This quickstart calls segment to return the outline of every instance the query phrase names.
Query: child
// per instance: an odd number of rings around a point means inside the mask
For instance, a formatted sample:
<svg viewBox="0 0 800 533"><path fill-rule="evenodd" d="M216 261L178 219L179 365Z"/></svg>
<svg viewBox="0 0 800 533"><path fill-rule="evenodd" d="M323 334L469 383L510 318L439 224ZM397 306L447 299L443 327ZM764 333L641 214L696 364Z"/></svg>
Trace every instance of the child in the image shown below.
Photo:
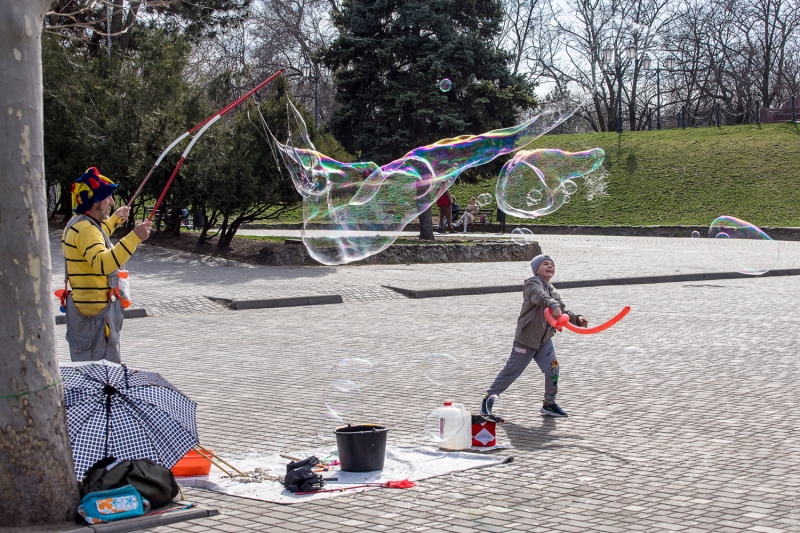
<svg viewBox="0 0 800 533"><path fill-rule="evenodd" d="M556 330L548 324L544 316L544 308L549 307L554 318L558 318L564 313L568 313L571 323L585 328L589 323L586 319L567 310L559 295L549 282L555 274L554 259L541 253L530 262L534 276L525 280L523 302L518 322L512 351L504 367L494 380L482 402L481 415L491 415L494 402L522 373L533 359L545 375L544 404L540 411L543 416L567 417L567 413L555 403L558 388L559 366L551 339Z"/></svg>

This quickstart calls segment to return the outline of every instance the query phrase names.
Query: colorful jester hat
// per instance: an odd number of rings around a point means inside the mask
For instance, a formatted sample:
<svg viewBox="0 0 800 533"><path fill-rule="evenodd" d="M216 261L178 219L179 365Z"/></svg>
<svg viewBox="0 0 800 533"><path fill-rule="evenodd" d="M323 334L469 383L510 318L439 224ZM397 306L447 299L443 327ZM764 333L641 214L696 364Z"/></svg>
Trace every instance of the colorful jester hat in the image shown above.
<svg viewBox="0 0 800 533"><path fill-rule="evenodd" d="M112 195L118 185L113 183L110 179L100 174L96 167L90 167L86 172L73 183L71 191L73 212L79 214L85 214L91 207L93 203L101 201Z"/></svg>

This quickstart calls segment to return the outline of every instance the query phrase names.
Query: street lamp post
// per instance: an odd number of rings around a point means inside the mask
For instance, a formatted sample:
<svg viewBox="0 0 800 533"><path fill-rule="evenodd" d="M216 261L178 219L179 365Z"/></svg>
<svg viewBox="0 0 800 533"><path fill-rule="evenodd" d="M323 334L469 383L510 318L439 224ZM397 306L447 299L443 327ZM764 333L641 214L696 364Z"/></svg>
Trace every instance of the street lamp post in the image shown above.
<svg viewBox="0 0 800 533"><path fill-rule="evenodd" d="M314 119L315 127L318 126L319 106L318 104L319 96L318 90L320 78L320 74L327 75L327 69L323 66L322 68L317 64L311 65L307 62L301 66L303 78L310 80L314 82ZM312 75L312 68L313 70L313 78Z"/></svg>
<svg viewBox="0 0 800 533"><path fill-rule="evenodd" d="M618 83L618 93L617 97L618 103L617 127L616 132L619 134L623 132L622 99L622 63L618 53L612 48L606 48L602 50L603 59L608 66L611 66L613 59L616 76ZM633 42L626 47L625 52L628 60L634 60L636 56L636 49Z"/></svg>
<svg viewBox="0 0 800 533"><path fill-rule="evenodd" d="M662 130L661 113L660 77L660 75L662 69L660 61L660 58L656 57L657 64L656 65L657 89L657 104L656 117L657 119L656 130ZM642 66L644 70L650 70L652 62L649 56L646 53L642 60ZM675 60L672 56L665 59L665 64L667 71L670 71L674 68Z"/></svg>

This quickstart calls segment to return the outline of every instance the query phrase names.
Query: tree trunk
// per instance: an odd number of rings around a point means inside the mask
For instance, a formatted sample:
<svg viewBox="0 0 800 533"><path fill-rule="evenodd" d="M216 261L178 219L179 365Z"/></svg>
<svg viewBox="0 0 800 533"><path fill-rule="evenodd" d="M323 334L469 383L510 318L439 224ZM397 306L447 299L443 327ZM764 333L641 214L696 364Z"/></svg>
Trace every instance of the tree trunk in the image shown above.
<svg viewBox="0 0 800 533"><path fill-rule="evenodd" d="M225 249L229 248L231 243L244 219L240 216L235 219L227 228L224 234L221 234L217 245L218 249Z"/></svg>
<svg viewBox="0 0 800 533"><path fill-rule="evenodd" d="M125 33L118 37L119 41L120 54L123 58L127 51L130 41L131 35L134 30L134 23L140 6L140 2L134 0L131 3L124 25L125 28L128 28Z"/></svg>
<svg viewBox="0 0 800 533"><path fill-rule="evenodd" d="M172 204L170 212L171 214L166 223L164 234L169 237L173 237L180 238L180 230L183 219L182 209Z"/></svg>
<svg viewBox="0 0 800 533"><path fill-rule="evenodd" d="M209 240L208 231L214 227L218 218L218 213L215 209L209 217L205 209L196 207L200 215L201 233L198 239L198 244L201 245L205 244ZM194 226L197 227L197 222Z"/></svg>
<svg viewBox="0 0 800 533"><path fill-rule="evenodd" d="M434 241L435 239L433 228L431 207L420 214L418 218L420 225L420 232L419 239L421 240Z"/></svg>
<svg viewBox="0 0 800 533"><path fill-rule="evenodd" d="M227 234L229 222L229 216L226 212L223 216L222 223L218 232L219 239L218 242L218 248L224 247L220 245L224 236Z"/></svg>
<svg viewBox="0 0 800 533"><path fill-rule="evenodd" d="M65 418L56 350L48 231L46 214L43 148L41 33L43 18L51 0L3 0L0 4L0 112L2 124L0 132L0 302L0 407L0 525L19 526L67 521L73 516L79 498Z"/></svg>

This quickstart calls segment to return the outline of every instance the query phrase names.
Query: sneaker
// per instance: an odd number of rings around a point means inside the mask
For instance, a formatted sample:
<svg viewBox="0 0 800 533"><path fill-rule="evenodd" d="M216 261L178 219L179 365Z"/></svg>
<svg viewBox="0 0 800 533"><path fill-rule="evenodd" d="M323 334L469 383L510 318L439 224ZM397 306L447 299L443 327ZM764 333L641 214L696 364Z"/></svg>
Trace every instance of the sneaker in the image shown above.
<svg viewBox="0 0 800 533"><path fill-rule="evenodd" d="M480 412L481 416L488 416L492 415L492 410L494 403L498 397L497 395L489 395L487 394L482 401Z"/></svg>
<svg viewBox="0 0 800 533"><path fill-rule="evenodd" d="M541 414L547 416L562 417L566 417L569 415L555 403L548 404L544 403L540 411Z"/></svg>

